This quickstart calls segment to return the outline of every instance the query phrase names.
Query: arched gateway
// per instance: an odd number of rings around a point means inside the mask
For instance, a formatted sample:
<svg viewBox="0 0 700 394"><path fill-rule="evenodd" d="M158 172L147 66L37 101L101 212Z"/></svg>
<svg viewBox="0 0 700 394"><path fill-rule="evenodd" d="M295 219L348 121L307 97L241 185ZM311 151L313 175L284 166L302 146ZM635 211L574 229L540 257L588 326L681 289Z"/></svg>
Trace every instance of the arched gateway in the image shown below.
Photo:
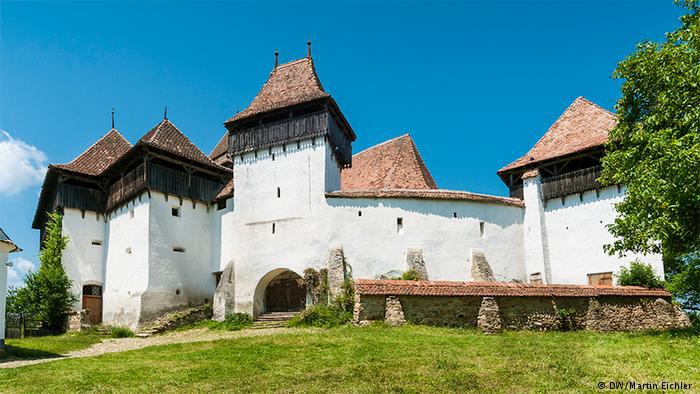
<svg viewBox="0 0 700 394"><path fill-rule="evenodd" d="M276 312L294 312L303 310L306 305L306 287L301 276L293 271L284 268L280 268L272 271L265 275L256 286L254 308L254 315L258 316L262 314Z"/></svg>

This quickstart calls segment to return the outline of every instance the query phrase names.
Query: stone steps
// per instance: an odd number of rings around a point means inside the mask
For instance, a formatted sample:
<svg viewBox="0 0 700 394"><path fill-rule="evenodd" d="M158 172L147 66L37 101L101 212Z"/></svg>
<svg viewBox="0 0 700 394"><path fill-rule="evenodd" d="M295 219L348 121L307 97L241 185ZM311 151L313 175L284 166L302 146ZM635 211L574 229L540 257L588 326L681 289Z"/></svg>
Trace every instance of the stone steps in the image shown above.
<svg viewBox="0 0 700 394"><path fill-rule="evenodd" d="M287 327L288 322L295 316L299 313L297 312L273 312L261 315L253 322L252 329L279 328Z"/></svg>

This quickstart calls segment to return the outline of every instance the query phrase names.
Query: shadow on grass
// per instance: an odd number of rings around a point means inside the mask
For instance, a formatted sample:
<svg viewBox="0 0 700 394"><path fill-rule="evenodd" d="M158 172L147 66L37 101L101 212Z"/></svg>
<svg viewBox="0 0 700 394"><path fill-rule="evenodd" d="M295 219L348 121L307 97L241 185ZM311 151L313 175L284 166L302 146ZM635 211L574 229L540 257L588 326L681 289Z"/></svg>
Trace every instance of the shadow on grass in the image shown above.
<svg viewBox="0 0 700 394"><path fill-rule="evenodd" d="M0 353L0 364L7 362L21 360L25 360L64 357L63 355L56 353L42 350L27 348L11 345L5 345L4 353Z"/></svg>

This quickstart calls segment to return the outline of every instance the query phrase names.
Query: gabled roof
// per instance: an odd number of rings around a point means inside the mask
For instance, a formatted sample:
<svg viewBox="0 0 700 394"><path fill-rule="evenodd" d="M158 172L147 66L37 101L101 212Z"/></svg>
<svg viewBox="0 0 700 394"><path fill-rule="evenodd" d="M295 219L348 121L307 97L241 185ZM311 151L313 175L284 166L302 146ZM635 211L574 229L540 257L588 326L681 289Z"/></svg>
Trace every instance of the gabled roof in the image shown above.
<svg viewBox="0 0 700 394"><path fill-rule="evenodd" d="M209 156L213 161L218 162L217 159L223 156L227 153L228 149L228 130L221 138L209 155Z"/></svg>
<svg viewBox="0 0 700 394"><path fill-rule="evenodd" d="M17 252L21 252L23 250L17 246L9 237L4 231L1 227L0 229L0 243L4 243L10 246L11 248L9 251L9 253Z"/></svg>
<svg viewBox="0 0 700 394"><path fill-rule="evenodd" d="M155 148L190 160L194 162L219 169L228 170L214 162L208 157L195 145L171 122L167 119L164 119L143 136L136 145L141 144Z"/></svg>
<svg viewBox="0 0 700 394"><path fill-rule="evenodd" d="M53 165L53 167L91 176L97 176L101 174L111 165L127 153L132 146L115 128L111 130L70 163L64 164Z"/></svg>
<svg viewBox="0 0 700 394"><path fill-rule="evenodd" d="M248 118L263 113L323 98L331 97L324 90L318 77L312 59L307 57L279 65L273 69L262 88L247 108L229 119L224 123L228 123Z"/></svg>
<svg viewBox="0 0 700 394"><path fill-rule="evenodd" d="M404 135L374 146L354 155L352 159L352 167L343 170L341 174L341 191L384 189L437 189L437 186L419 153L409 133Z"/></svg>
<svg viewBox="0 0 700 394"><path fill-rule="evenodd" d="M517 160L499 170L499 174L508 171L576 153L602 146L607 140L609 131L616 125L615 115L583 97L578 97L572 103L532 148L529 152Z"/></svg>
<svg viewBox="0 0 700 394"><path fill-rule="evenodd" d="M433 281L380 280L357 279L355 283L355 293L361 296L378 295L417 296L500 296L566 297L622 296L645 297L671 297L670 293L663 289L650 289L634 286L622 286L618 287L562 284L532 284L501 282L469 282Z"/></svg>

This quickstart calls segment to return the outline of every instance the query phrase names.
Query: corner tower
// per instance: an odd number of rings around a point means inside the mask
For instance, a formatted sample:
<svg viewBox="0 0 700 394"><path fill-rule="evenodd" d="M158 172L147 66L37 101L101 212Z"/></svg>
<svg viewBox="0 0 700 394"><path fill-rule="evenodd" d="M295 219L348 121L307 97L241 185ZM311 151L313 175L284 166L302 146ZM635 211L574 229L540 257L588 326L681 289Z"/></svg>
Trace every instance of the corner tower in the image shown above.
<svg viewBox="0 0 700 394"><path fill-rule="evenodd" d="M228 133L228 153L233 162L235 183L234 196L235 206L251 220L263 220L288 216L295 217L306 216L318 200L323 199L326 192L340 189L340 169L351 166L352 154L351 142L355 140L355 134L333 98L325 91L318 77L309 51L307 57L279 65L276 63L266 82L248 107L225 122Z"/></svg>

